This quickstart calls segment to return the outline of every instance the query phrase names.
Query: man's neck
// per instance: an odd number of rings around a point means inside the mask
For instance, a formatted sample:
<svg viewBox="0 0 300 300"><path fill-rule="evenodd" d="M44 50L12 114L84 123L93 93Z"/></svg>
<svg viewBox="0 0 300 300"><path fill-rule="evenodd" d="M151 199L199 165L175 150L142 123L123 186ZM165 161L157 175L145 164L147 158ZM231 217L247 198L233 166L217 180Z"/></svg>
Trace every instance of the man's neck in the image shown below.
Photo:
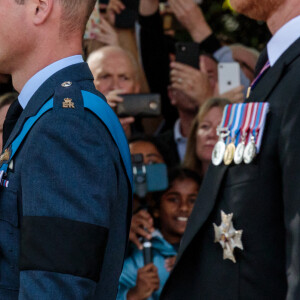
<svg viewBox="0 0 300 300"><path fill-rule="evenodd" d="M38 72L53 63L64 58L82 53L81 46L71 46L73 45L62 47L61 45L55 49L52 46L49 50L45 47L39 48L39 51L35 51L30 57L26 58L20 66L20 68L18 68L12 72L12 79L14 88L20 93L27 81L32 77Z"/></svg>
<svg viewBox="0 0 300 300"><path fill-rule="evenodd" d="M180 123L180 132L183 137L188 137L191 127L192 122L195 116L195 114L191 113L187 113L182 111L178 111L179 115Z"/></svg>
<svg viewBox="0 0 300 300"><path fill-rule="evenodd" d="M285 2L281 5L278 8L275 12L271 14L267 21L266 20L269 29L273 35L285 24L291 20L299 15L300 15L300 11L299 4L296 2L299 0L291 0Z"/></svg>

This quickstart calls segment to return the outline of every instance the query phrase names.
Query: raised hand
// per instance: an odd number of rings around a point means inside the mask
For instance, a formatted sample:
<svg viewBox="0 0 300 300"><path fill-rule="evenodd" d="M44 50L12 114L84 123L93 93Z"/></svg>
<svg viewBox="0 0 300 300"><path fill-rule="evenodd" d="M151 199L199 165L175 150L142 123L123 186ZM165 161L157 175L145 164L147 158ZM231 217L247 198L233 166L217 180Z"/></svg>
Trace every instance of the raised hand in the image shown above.
<svg viewBox="0 0 300 300"><path fill-rule="evenodd" d="M132 218L130 231L129 236L129 240L132 242L142 251L143 247L139 240L139 236L149 239L151 239L151 235L150 233L154 231L153 223L153 219L150 214L146 211L141 209L138 213L134 214Z"/></svg>
<svg viewBox="0 0 300 300"><path fill-rule="evenodd" d="M137 278L136 282L136 286L128 292L127 297L128 300L130 299L141 300L146 299L151 296L154 291L158 290L160 286L160 282L158 274L158 271L156 267L153 263L151 263L138 270Z"/></svg>

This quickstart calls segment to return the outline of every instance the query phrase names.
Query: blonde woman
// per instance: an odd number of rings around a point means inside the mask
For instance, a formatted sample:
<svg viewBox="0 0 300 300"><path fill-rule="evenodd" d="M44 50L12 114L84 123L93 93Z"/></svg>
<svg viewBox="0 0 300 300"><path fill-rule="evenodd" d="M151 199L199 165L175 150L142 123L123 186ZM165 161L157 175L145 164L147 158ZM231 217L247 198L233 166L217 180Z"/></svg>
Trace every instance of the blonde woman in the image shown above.
<svg viewBox="0 0 300 300"><path fill-rule="evenodd" d="M211 98L204 103L201 107L193 122L187 143L187 147L185 157L183 163L184 167L186 167L197 172L200 176L204 176L204 175L207 170L211 160L211 157L214 146L218 140L216 132L217 127L221 122L224 106L231 103L228 99L218 98Z"/></svg>

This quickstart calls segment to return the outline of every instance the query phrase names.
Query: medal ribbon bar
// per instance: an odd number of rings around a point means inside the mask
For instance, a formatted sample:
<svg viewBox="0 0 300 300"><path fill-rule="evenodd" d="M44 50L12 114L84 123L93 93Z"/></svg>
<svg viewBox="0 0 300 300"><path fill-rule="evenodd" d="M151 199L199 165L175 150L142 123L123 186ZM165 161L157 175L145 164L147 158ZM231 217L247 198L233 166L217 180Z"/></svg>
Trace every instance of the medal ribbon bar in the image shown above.
<svg viewBox="0 0 300 300"><path fill-rule="evenodd" d="M236 117L236 115L238 104L232 104L231 114L230 116L230 120L228 126L229 134L226 140L226 144L228 144L232 142L232 129L235 123Z"/></svg>
<svg viewBox="0 0 300 300"><path fill-rule="evenodd" d="M253 107L253 109L251 117L251 122L249 128L249 130L247 138L247 145L251 140L251 139L253 132L255 128L255 123L257 118L258 104L259 103L252 103Z"/></svg>
<svg viewBox="0 0 300 300"><path fill-rule="evenodd" d="M259 123L256 129L256 141L257 153L259 153L261 145L262 138L266 121L266 117L269 110L269 103L265 102L260 104L262 104L262 107L261 112L260 119Z"/></svg>
<svg viewBox="0 0 300 300"><path fill-rule="evenodd" d="M234 133L235 137L235 146L237 146L239 142L239 140L241 133L242 124L244 123L246 112L247 107L248 107L246 103L241 103L243 104L240 104L241 111L239 116L238 117L238 123Z"/></svg>
<svg viewBox="0 0 300 300"><path fill-rule="evenodd" d="M235 145L236 147L236 138L239 131L239 126L240 126L243 114L243 110L245 106L245 104L237 104L235 120L230 133L231 139L231 140Z"/></svg>
<svg viewBox="0 0 300 300"><path fill-rule="evenodd" d="M245 144L247 140L250 127L251 118L253 111L254 103L250 103L246 104L248 105L247 113L245 121L243 125L244 125L242 129L242 138L244 138L245 142Z"/></svg>
<svg viewBox="0 0 300 300"><path fill-rule="evenodd" d="M234 121L235 117L235 113L237 105L238 104L231 104L231 111L228 113L230 114L229 117L229 121L227 126L228 128L228 133L229 133L226 139L226 145L228 145L231 141L231 129L233 124L235 120Z"/></svg>

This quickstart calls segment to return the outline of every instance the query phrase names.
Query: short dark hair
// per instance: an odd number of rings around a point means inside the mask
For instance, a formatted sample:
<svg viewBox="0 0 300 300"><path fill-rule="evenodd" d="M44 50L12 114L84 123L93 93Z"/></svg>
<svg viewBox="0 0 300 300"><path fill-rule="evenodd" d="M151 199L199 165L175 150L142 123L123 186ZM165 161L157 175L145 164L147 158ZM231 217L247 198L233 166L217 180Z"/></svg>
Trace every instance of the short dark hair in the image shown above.
<svg viewBox="0 0 300 300"><path fill-rule="evenodd" d="M174 182L174 181L179 180L191 179L196 182L200 187L202 180L198 173L190 169L182 167L175 167L177 168L170 169L168 173L168 177L169 185L168 189L171 188L171 187Z"/></svg>
<svg viewBox="0 0 300 300"><path fill-rule="evenodd" d="M153 144L158 150L160 152L158 147L156 139L153 137L145 134L139 133L132 135L128 140L128 144L134 143L137 142L145 142Z"/></svg>
<svg viewBox="0 0 300 300"><path fill-rule="evenodd" d="M69 33L77 30L81 30L82 34L85 30L86 24L95 6L97 0L59 0L60 4L63 9L63 13L61 25L63 29L61 32L65 32L65 27ZM15 0L16 3L21 5L25 3L25 0Z"/></svg>
<svg viewBox="0 0 300 300"><path fill-rule="evenodd" d="M63 8L63 13L62 26L72 32L79 29L83 33L85 30L86 24L95 6L96 2L96 0L59 0L61 5Z"/></svg>

